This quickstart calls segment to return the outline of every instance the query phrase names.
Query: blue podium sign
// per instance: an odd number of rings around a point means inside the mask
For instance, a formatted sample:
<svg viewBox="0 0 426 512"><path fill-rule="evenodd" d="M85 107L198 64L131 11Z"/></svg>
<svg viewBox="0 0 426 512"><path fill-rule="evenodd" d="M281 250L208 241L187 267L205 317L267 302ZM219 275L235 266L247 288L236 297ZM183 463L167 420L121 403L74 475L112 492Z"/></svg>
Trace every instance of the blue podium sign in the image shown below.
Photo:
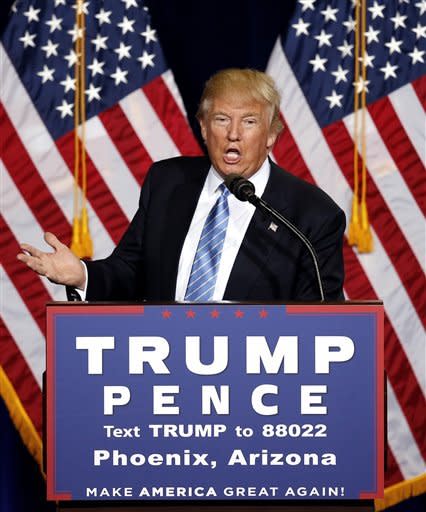
<svg viewBox="0 0 426 512"><path fill-rule="evenodd" d="M201 500L370 499L382 496L384 463L383 382L383 307L378 304L348 304L338 305L269 305L203 304L146 305L54 304L48 306L47 369L47 478L48 500Z"/></svg>

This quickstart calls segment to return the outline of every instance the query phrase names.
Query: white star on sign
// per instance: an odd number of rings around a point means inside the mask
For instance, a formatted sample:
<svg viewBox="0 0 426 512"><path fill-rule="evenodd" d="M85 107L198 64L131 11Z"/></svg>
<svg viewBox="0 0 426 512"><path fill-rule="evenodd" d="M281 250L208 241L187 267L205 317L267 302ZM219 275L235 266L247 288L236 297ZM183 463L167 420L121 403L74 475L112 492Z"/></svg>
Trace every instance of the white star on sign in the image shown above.
<svg viewBox="0 0 426 512"><path fill-rule="evenodd" d="M369 28L367 32L365 32L365 35L367 39L367 44L370 44L372 41L379 42L378 35L381 32L378 30L374 30L372 26L369 26Z"/></svg>
<svg viewBox="0 0 426 512"><path fill-rule="evenodd" d="M142 35L145 39L145 43L150 43L148 42L153 41L156 42L157 40L155 33L156 35L156 30L151 28L152 27L148 24L147 23L146 30L139 35Z"/></svg>
<svg viewBox="0 0 426 512"><path fill-rule="evenodd" d="M68 61L68 66L69 68L73 66L77 61L78 60L78 56L77 55L73 49L71 49L69 54L63 58Z"/></svg>
<svg viewBox="0 0 426 512"><path fill-rule="evenodd" d="M72 107L73 109L73 104L71 103L67 103L65 99L62 100L62 105L57 107L56 106L56 110L60 111L62 119L68 115L72 117L73 116Z"/></svg>
<svg viewBox="0 0 426 512"><path fill-rule="evenodd" d="M100 100L101 100L99 93L101 91L101 87L95 87L94 84L90 83L89 87L85 92L85 94L87 94L89 104L93 99Z"/></svg>
<svg viewBox="0 0 426 512"><path fill-rule="evenodd" d="M113 79L114 77L115 85L117 85L121 83L127 83L127 79L126 76L128 73L128 71L126 70L121 70L117 65L115 73L114 73L110 75Z"/></svg>
<svg viewBox="0 0 426 512"><path fill-rule="evenodd" d="M45 22L46 25L50 26L50 33L52 33L56 30L62 30L62 23L63 19L61 18L57 18L54 13L52 16L50 20Z"/></svg>
<svg viewBox="0 0 426 512"><path fill-rule="evenodd" d="M38 13L39 13L41 9L33 9L35 8L31 5L30 4L28 11L27 11L23 13L27 18L27 22L29 23L32 21L39 21Z"/></svg>
<svg viewBox="0 0 426 512"><path fill-rule="evenodd" d="M330 73L334 76L335 76L335 83L337 84L342 81L347 82L347 80L346 76L349 71L342 68L341 65L339 65L337 70Z"/></svg>
<svg viewBox="0 0 426 512"><path fill-rule="evenodd" d="M110 24L111 24L111 22L109 18L112 12L113 11L105 11L102 7L97 15L96 13L95 17L99 20L99 25L101 25L105 23Z"/></svg>
<svg viewBox="0 0 426 512"><path fill-rule="evenodd" d="M299 4L303 5L302 6L302 12L304 12L308 9L312 9L310 10L314 11L314 4L316 0L299 0Z"/></svg>
<svg viewBox="0 0 426 512"><path fill-rule="evenodd" d="M338 8L334 9L330 6L326 6L328 7L324 10L320 11L323 16L325 21L334 20L332 21L337 21L336 14L338 12Z"/></svg>
<svg viewBox="0 0 426 512"><path fill-rule="evenodd" d="M424 63L423 55L425 54L425 51L418 50L417 47L414 47L414 50L407 54L411 57L412 61L412 64L416 64L414 63L418 62Z"/></svg>
<svg viewBox="0 0 426 512"><path fill-rule="evenodd" d="M337 47L338 49L341 53L341 57L343 58L347 56L352 56L352 53L353 45L351 45L345 40L344 42L343 40L343 45Z"/></svg>
<svg viewBox="0 0 426 512"><path fill-rule="evenodd" d="M155 54L148 54L144 49L142 56L137 59L137 60L141 62L142 66L142 69L145 69L147 66L154 67L154 63L153 60L155 56Z"/></svg>
<svg viewBox="0 0 426 512"><path fill-rule="evenodd" d="M328 59L319 57L319 54L316 54L315 58L309 61L310 65L311 63L313 67L313 72L315 72L319 70L325 71L325 63L326 63Z"/></svg>
<svg viewBox="0 0 426 512"><path fill-rule="evenodd" d="M386 66L379 69L384 73L384 79L388 79L391 75L394 78L396 78L396 74L395 72L398 67L397 65L391 65L389 61L386 64Z"/></svg>
<svg viewBox="0 0 426 512"><path fill-rule="evenodd" d="M373 21L375 18L378 17L384 18L383 11L385 9L385 5L379 5L376 0L374 2L374 3L373 7L369 7L368 9L372 14Z"/></svg>
<svg viewBox="0 0 426 512"><path fill-rule="evenodd" d="M331 44L330 39L332 38L332 34L328 34L323 30L321 30L321 33L317 36L313 37L319 41L319 45L320 49L323 45L331 46Z"/></svg>
<svg viewBox="0 0 426 512"><path fill-rule="evenodd" d="M399 27L407 28L406 27L405 21L407 17L406 15L402 16L401 13L397 12L395 16L390 18L394 25L394 30L395 30Z"/></svg>
<svg viewBox="0 0 426 512"><path fill-rule="evenodd" d="M389 48L389 53L392 54L395 52L400 53L401 53L401 49L400 46L402 45L403 41L397 41L392 35L391 41L387 43L385 43L385 46Z"/></svg>
<svg viewBox="0 0 426 512"><path fill-rule="evenodd" d="M425 37L426 39L426 26L421 26L418 22L416 28L411 29L416 35L416 39L420 39L421 37Z"/></svg>
<svg viewBox="0 0 426 512"><path fill-rule="evenodd" d="M118 54L118 59L119 61L126 57L126 58L130 58L131 57L130 53L131 45L126 46L123 42L120 42L120 46L118 48L114 49L114 52Z"/></svg>
<svg viewBox="0 0 426 512"><path fill-rule="evenodd" d="M58 55L57 48L59 45L59 43L55 44L49 39L46 45L41 47L42 50L46 52L46 58L48 58L53 55L56 56Z"/></svg>
<svg viewBox="0 0 426 512"><path fill-rule="evenodd" d="M339 95L335 90L333 90L331 95L324 98L329 102L329 107L330 109L336 107L336 106L341 107L342 107L341 100L343 97L343 95Z"/></svg>
<svg viewBox="0 0 426 512"><path fill-rule="evenodd" d="M18 39L23 42L24 46L24 48L27 48L28 46L35 47L34 39L35 39L37 34L29 34L29 33L27 30L24 35Z"/></svg>
<svg viewBox="0 0 426 512"><path fill-rule="evenodd" d="M353 82L353 86L356 88L356 92L359 93L360 93L365 90L368 94L368 86L370 82L369 80L365 80L361 77L360 76L357 82Z"/></svg>
<svg viewBox="0 0 426 512"><path fill-rule="evenodd" d="M42 83L46 83L48 81L53 81L53 75L55 71L55 69L53 68L49 69L46 65L43 66L43 70L39 72L36 74L42 78Z"/></svg>
<svg viewBox="0 0 426 512"><path fill-rule="evenodd" d="M135 20L130 20L125 16L124 15L122 22L117 24L122 30L122 34L124 35L125 34L129 31L130 32L134 32L133 24L135 23Z"/></svg>
<svg viewBox="0 0 426 512"><path fill-rule="evenodd" d="M75 79L74 79L68 74L67 73L65 80L61 81L60 84L61 85L63 86L65 90L63 91L66 93L70 90L75 90Z"/></svg>
<svg viewBox="0 0 426 512"><path fill-rule="evenodd" d="M94 40L93 38L92 41L92 45L93 43L96 47L96 51L98 51L102 48L103 49L107 49L106 40L107 42L108 37L106 36L102 37L99 32Z"/></svg>
<svg viewBox="0 0 426 512"><path fill-rule="evenodd" d="M103 75L104 74L103 67L105 64L105 62L101 62L96 59L98 58L94 58L92 64L91 64L87 66L90 71L91 69L92 77L97 75L98 73Z"/></svg>

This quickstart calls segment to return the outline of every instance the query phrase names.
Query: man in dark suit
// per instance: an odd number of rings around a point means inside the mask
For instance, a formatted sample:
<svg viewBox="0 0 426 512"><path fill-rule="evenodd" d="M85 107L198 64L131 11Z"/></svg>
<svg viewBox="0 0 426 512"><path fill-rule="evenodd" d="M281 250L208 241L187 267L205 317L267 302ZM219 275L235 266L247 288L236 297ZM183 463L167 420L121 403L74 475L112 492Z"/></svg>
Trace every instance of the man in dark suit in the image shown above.
<svg viewBox="0 0 426 512"><path fill-rule="evenodd" d="M222 183L229 174L237 174L251 180L256 185L256 193L291 221L311 242L317 255L326 300L342 299L343 273L342 243L345 224L344 214L324 192L279 168L267 157L281 129L279 114L279 95L271 78L259 71L231 69L219 72L207 82L197 115L209 157L182 157L158 162L152 166L142 188L138 211L117 247L107 259L82 264L53 234L46 234L45 239L54 249L54 253L48 254L26 244L22 244L23 253L17 257L34 270L54 281L79 290L86 300L228 300L320 300L319 289L311 256L306 248L292 232L250 205L228 195ZM218 215L222 216L218 227L211 231L211 225L217 222Z"/></svg>

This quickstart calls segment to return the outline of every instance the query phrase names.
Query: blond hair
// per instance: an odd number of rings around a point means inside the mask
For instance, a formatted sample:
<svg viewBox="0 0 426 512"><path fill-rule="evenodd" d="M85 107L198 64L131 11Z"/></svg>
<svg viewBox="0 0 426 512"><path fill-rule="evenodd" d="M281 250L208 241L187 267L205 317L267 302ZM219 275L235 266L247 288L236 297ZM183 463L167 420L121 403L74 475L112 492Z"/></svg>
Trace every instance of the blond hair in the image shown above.
<svg viewBox="0 0 426 512"><path fill-rule="evenodd" d="M220 71L213 75L206 83L201 98L198 110L196 116L198 120L203 120L211 105L212 100L218 97L236 93L240 96L246 96L269 106L272 112L270 129L278 135L284 127L280 118L280 95L272 78L264 73L254 69L250 69L228 68Z"/></svg>

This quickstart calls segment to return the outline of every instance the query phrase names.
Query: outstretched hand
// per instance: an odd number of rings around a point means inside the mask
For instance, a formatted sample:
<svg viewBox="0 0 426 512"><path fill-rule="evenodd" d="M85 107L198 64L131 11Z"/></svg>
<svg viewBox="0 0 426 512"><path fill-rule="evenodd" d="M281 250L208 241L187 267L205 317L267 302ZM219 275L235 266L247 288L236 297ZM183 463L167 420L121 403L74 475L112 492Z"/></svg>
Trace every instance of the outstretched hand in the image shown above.
<svg viewBox="0 0 426 512"><path fill-rule="evenodd" d="M60 242L56 236L48 232L44 236L44 240L53 248L54 252L48 253L42 251L28 244L22 243L20 246L23 252L18 254L17 258L24 263L30 268L39 274L46 277L51 281L55 283L74 287L80 289L84 289L85 283L85 272L82 263L72 252L67 246Z"/></svg>

